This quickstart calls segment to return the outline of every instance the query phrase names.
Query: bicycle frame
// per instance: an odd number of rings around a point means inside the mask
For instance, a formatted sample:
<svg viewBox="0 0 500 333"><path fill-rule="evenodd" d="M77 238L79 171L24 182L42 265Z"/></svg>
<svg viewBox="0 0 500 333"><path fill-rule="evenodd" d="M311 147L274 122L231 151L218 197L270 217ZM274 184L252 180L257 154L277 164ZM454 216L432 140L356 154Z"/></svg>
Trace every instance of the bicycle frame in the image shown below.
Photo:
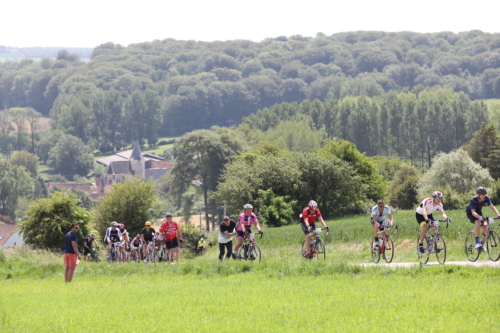
<svg viewBox="0 0 500 333"><path fill-rule="evenodd" d="M429 227L426 233L425 232L426 245L424 249L424 253L420 253L419 248L418 250L419 245L417 243L417 253L420 260L425 264L427 263L432 253L435 253L437 259L439 263L443 264L446 259L446 244L443 236L439 232L439 226L441 222L447 222L446 229L449 225L449 218L444 220L439 220L429 221ZM438 248L438 240L442 241L442 248ZM433 234L429 238L428 233L432 230ZM426 255L425 259L422 259L424 254Z"/></svg>
<svg viewBox="0 0 500 333"><path fill-rule="evenodd" d="M379 253L383 254L385 252L386 246L387 233L389 230L394 228L395 229L394 234L398 232L398 226L396 225L394 225L389 228L386 228L384 225L381 230L379 227L379 231L377 233L379 236L379 238L382 234L382 240L383 238L382 245L383 246L379 246Z"/></svg>

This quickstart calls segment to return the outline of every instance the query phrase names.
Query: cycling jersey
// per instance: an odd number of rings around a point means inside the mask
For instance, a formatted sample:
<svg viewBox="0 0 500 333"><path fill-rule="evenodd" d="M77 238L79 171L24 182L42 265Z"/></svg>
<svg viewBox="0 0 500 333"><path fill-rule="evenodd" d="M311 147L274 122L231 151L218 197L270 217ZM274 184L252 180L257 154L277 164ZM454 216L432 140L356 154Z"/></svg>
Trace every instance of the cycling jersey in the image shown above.
<svg viewBox="0 0 500 333"><path fill-rule="evenodd" d="M246 213L241 213L243 214L240 214L236 229L236 230L241 231L243 231L243 227L248 230L251 228L252 224L254 224L258 223L257 216L253 213L249 216L246 215Z"/></svg>
<svg viewBox="0 0 500 333"><path fill-rule="evenodd" d="M85 239L84 237L84 245L87 245L90 249L91 245L91 244L94 239L95 238L90 237L86 237Z"/></svg>
<svg viewBox="0 0 500 333"><path fill-rule="evenodd" d="M443 204L441 203L434 205L434 201L433 198L428 198L423 200L416 210L416 213L423 215L423 206L425 206L427 215L428 215L437 210L439 211L443 210Z"/></svg>
<svg viewBox="0 0 500 333"><path fill-rule="evenodd" d="M391 210L389 207L385 206L382 213L379 210L378 204L372 208L372 216L375 215L377 216L377 222L382 222L388 217L385 217L389 214L392 214Z"/></svg>
<svg viewBox="0 0 500 333"><path fill-rule="evenodd" d="M107 242L107 238L109 237L112 243L113 242L119 242L122 235L119 229L112 230L112 227L109 227L106 232L104 239L104 242Z"/></svg>
<svg viewBox="0 0 500 333"><path fill-rule="evenodd" d="M143 228L141 233L142 233L143 236L145 241L149 241L147 242L153 241L154 236L156 232L154 228L150 227L148 232L147 227Z"/></svg>
<svg viewBox="0 0 500 333"><path fill-rule="evenodd" d="M308 207L307 207L303 209L302 214L301 223L305 223L306 218L309 224L311 224L315 223L316 219L317 218L322 216L320 211L318 210L320 209L315 208L313 212L311 213Z"/></svg>
<svg viewBox="0 0 500 333"><path fill-rule="evenodd" d="M202 241L198 242L198 247L204 247L206 243L204 242L206 241L200 242Z"/></svg>
<svg viewBox="0 0 500 333"><path fill-rule="evenodd" d="M478 196L475 196L470 199L469 205L466 208L466 213L471 214L474 209L478 214L482 214L482 207L492 205L490 198L487 196L485 196L483 201L479 203L479 199Z"/></svg>
<svg viewBox="0 0 500 333"><path fill-rule="evenodd" d="M180 229L177 223L173 221L170 223L166 221L164 221L159 229L160 233L164 233L165 235L166 240L172 240L177 238L177 233L176 231Z"/></svg>
<svg viewBox="0 0 500 333"><path fill-rule="evenodd" d="M143 244L143 240L140 238L135 238L131 241L131 245L133 245L133 246L137 247Z"/></svg>

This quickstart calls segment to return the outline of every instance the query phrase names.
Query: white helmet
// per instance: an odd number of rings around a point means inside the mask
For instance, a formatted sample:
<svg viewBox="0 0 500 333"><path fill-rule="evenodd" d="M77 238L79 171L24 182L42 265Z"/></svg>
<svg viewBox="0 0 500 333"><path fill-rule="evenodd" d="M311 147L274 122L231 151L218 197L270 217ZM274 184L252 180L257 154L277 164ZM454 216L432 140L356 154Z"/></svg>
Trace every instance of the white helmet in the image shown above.
<svg viewBox="0 0 500 333"><path fill-rule="evenodd" d="M245 206L244 204L244 209L253 209L253 206L250 204L246 204Z"/></svg>
<svg viewBox="0 0 500 333"><path fill-rule="evenodd" d="M318 207L317 203L313 200L311 200L310 202L309 200L308 206L309 208L314 209Z"/></svg>

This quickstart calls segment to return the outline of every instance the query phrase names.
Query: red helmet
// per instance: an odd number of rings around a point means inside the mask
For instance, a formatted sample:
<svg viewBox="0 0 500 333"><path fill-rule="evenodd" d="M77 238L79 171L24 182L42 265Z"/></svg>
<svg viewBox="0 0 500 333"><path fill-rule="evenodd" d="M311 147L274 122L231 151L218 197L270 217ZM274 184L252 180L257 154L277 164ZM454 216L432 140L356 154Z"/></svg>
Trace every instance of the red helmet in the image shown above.
<svg viewBox="0 0 500 333"><path fill-rule="evenodd" d="M318 207L317 203L313 200L311 200L310 202L309 200L308 206L309 208L314 209Z"/></svg>
<svg viewBox="0 0 500 333"><path fill-rule="evenodd" d="M120 228L124 228L124 224L120 224Z"/></svg>
<svg viewBox="0 0 500 333"><path fill-rule="evenodd" d="M434 191L436 192L433 192L432 196L434 197L432 198L440 199L440 201L443 197L442 193L439 191Z"/></svg>

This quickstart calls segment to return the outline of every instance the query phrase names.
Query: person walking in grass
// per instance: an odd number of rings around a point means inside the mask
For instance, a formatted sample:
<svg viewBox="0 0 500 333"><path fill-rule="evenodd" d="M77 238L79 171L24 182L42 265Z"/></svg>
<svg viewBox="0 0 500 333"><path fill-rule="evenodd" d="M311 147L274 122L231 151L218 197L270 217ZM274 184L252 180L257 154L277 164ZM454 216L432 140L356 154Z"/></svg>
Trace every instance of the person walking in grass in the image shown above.
<svg viewBox="0 0 500 333"><path fill-rule="evenodd" d="M65 271L65 282L68 283L72 281L73 275L76 269L77 261L81 259L79 251L77 245L77 237L76 233L77 233L79 229L78 224L74 223L71 226L71 230L66 234L65 239L65 251L64 255Z"/></svg>
<svg viewBox="0 0 500 333"><path fill-rule="evenodd" d="M227 216L225 216L222 223L220 225L220 230L218 238L220 252L219 256L219 260L223 260L226 248L227 249L227 253L226 257L229 259L232 253L232 241L233 237L236 233L236 221L232 220Z"/></svg>

